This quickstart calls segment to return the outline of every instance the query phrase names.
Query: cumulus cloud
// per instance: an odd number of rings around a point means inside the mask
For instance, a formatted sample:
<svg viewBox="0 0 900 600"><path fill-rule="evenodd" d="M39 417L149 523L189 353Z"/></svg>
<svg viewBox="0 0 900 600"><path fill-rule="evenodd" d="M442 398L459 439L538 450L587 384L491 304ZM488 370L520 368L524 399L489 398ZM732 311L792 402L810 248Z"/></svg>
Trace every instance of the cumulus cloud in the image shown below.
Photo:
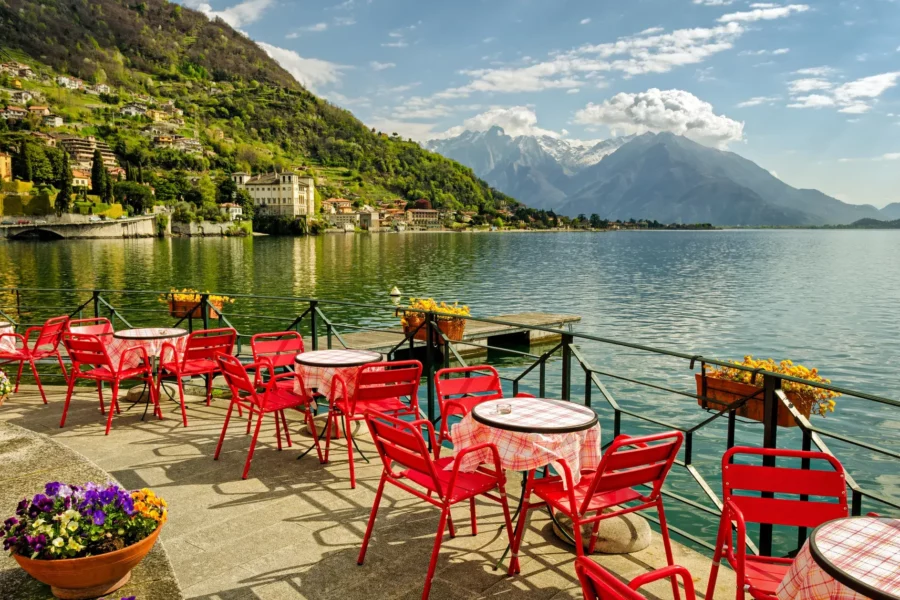
<svg viewBox="0 0 900 600"><path fill-rule="evenodd" d="M465 131L486 131L495 126L501 127L505 133L513 137L524 135L546 135L556 138L562 137L560 133L538 127L536 113L531 108L524 106L515 106L511 107L495 107L463 121L462 125L450 128L436 137L441 138L446 138L458 136Z"/></svg>
<svg viewBox="0 0 900 600"><path fill-rule="evenodd" d="M575 114L575 122L586 125L604 125L615 131L628 134L666 131L682 135L705 144L723 148L729 144L743 139L743 123L714 113L712 105L683 90L661 90L653 88L641 93L620 93L599 104L590 103Z"/></svg>
<svg viewBox="0 0 900 600"><path fill-rule="evenodd" d="M388 69L395 68L396 64L392 62L384 62L384 63L376 61L371 61L370 64L371 68L376 71L380 71Z"/></svg>
<svg viewBox="0 0 900 600"><path fill-rule="evenodd" d="M809 5L803 4L792 4L783 6L769 3L751 4L751 10L726 14L718 18L718 22L724 23L733 22L752 22L764 20L773 20L787 17L794 13L800 13L808 11L810 9Z"/></svg>
<svg viewBox="0 0 900 600"><path fill-rule="evenodd" d="M861 78L838 85L827 78L835 72L827 66L800 70L796 73L814 76L789 81L788 90L793 102L787 105L792 108L814 108L837 107L839 112L846 114L862 114L871 110L873 103L887 90L896 86L900 78L900 71L884 73Z"/></svg>
<svg viewBox="0 0 900 600"><path fill-rule="evenodd" d="M281 48L264 42L257 42L258 46L264 50L270 57L276 61L300 83L309 90L314 91L319 87L339 83L342 75L342 71L349 67L319 59L301 57L296 51Z"/></svg>
<svg viewBox="0 0 900 600"><path fill-rule="evenodd" d="M248 0L224 9L220 11L215 11L209 3L201 0L185 0L185 5L201 12L211 19L219 18L234 28L239 28L243 26L259 20L267 9L275 5L275 0Z"/></svg>
<svg viewBox="0 0 900 600"><path fill-rule="evenodd" d="M770 105L779 100L779 97L773 97L759 96L757 97L753 97L745 101L738 103L736 106L740 108L752 107L761 105L766 104Z"/></svg>

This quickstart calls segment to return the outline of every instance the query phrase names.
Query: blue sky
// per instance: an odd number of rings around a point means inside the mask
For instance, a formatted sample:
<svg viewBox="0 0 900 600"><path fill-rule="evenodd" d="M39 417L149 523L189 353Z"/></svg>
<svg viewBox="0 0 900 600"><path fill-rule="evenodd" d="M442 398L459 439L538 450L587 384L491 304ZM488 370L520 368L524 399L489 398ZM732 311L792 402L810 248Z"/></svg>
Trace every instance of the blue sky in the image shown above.
<svg viewBox="0 0 900 600"><path fill-rule="evenodd" d="M370 126L422 140L500 124L511 134L542 133L575 140L596 140L619 134L668 130L710 145L734 151L762 165L793 186L816 188L848 202L880 205L900 201L900 0L821 1L766 3L743 0L456 0L449 2L402 0L183 0L183 4L220 17L247 34L311 90L346 108Z"/></svg>

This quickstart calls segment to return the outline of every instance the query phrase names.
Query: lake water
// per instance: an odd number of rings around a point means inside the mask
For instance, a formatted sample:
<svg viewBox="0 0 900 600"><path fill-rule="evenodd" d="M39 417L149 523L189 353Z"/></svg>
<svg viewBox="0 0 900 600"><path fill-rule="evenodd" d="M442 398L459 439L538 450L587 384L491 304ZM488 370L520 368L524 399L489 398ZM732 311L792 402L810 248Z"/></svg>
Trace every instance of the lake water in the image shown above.
<svg viewBox="0 0 900 600"><path fill-rule="evenodd" d="M813 365L839 385L900 399L900 231L742 231L676 232L331 235L309 238L127 240L0 243L0 286L158 290L187 287L220 292L313 297L390 306L387 291L396 284L405 295L464 302L480 317L524 311L566 312L583 316L575 331L711 357L740 359L745 353ZM662 358L613 346L585 343L580 349L597 368L690 391L694 383L686 361ZM896 450L900 419L896 410L851 398L839 398L837 413L815 423ZM684 425L695 424L706 416L692 400L605 378L611 392L624 406ZM900 469L874 454L829 441L830 446L865 487L900 497ZM716 423L697 434L695 462L712 483L723 447L724 423ZM396 324L392 313L325 305L324 312L335 322L358 324ZM304 309L287 303L238 300L234 312L273 315ZM85 293L42 294L40 302L45 312L86 301ZM113 304L158 311L161 307L153 297L113 297ZM763 429L756 425L739 425L738 441L759 446ZM243 319L238 326L277 329L290 320ZM612 428L610 415L595 389L593 396L608 441ZM674 488L696 498L697 486L680 473L672 476ZM122 310L132 323L160 321L161 314ZM714 535L714 526L706 521L682 526L708 538ZM779 431L780 443L799 445L796 429ZM626 417L625 432L651 431ZM583 397L583 385L574 385L573 397ZM507 367L509 375L522 371L522 365ZM692 517L673 508L683 522Z"/></svg>

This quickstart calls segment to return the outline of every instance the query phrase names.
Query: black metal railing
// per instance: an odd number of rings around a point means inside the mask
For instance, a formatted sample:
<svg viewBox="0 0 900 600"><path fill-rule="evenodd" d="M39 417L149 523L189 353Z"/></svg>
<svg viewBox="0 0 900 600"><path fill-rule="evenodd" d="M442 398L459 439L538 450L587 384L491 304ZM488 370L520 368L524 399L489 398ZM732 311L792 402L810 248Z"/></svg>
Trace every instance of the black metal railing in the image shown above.
<svg viewBox="0 0 900 600"><path fill-rule="evenodd" d="M195 307L175 322L191 330L213 326L233 327L238 333L238 355L246 355L245 341L256 332L294 330L306 336L313 351L324 341L326 347L353 347L352 334L390 334L381 348L389 359L411 354L422 359L425 379L425 413L432 422L439 420L433 378L438 368L455 363L467 365L465 355L470 351L497 353L517 363L503 368L501 378L517 393L522 385L533 385L540 396L547 396L550 371L558 372L558 398L580 402L597 410L611 412L613 438L623 432L626 419L643 427L682 431L686 440L677 465L697 491L694 498L666 488L663 494L686 508L717 518L723 505L719 497L698 467L697 438L725 419L724 447L735 446L737 427L748 428L752 425L737 416L737 409L754 398L763 399L762 447L779 447L778 411L781 404L788 409L799 427L801 447L833 454L825 439L899 462L900 451L813 424L791 402L781 388L786 381L824 389L892 409L900 408L900 401L865 392L733 364L729 361L550 327L532 325L475 316L467 319L551 338L550 347L539 354L486 341L449 339L438 326L438 321L451 315L403 308L424 315L422 323L413 330L404 332L386 325L396 318L396 306L279 296L229 294L239 306L265 310L265 315L211 306L209 293L202 293ZM41 319L64 312L73 317L83 317L86 311L95 317L107 316L115 325L156 324L169 308L152 308L145 299L152 294L165 298L170 292L33 288L0 288L0 314L18 329L42 323ZM727 367L749 371L762 378L762 387L756 393L727 404L706 396L706 388L687 391L661 381L651 381L632 373L595 367L584 352L591 344L681 362L690 372L710 366ZM623 406L611 392L613 382L639 389L698 401L710 412L691 426L663 418L648 406L636 409ZM866 488L848 472L852 514L862 514L864 502L881 510L900 511L900 499ZM756 542L748 544L755 553L771 554L774 546L772 526L760 526ZM711 542L679 527L670 518L670 529L701 547L712 549ZM345 313L353 312L366 314L353 324ZM807 531L799 529L797 542L802 545ZM332 320L322 307L332 314L341 314L341 320ZM49 363L42 366L54 377ZM424 340L415 339L424 328ZM805 460L801 468L810 468Z"/></svg>

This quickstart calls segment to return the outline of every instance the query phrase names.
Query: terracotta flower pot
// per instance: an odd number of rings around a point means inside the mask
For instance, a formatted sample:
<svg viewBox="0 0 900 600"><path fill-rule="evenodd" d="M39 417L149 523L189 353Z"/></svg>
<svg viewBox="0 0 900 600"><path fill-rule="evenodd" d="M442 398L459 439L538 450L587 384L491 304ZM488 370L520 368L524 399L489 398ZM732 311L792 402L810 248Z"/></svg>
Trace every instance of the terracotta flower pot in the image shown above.
<svg viewBox="0 0 900 600"><path fill-rule="evenodd" d="M142 540L123 549L95 556L71 559L43 560L32 559L13 554L14 558L23 569L36 580L51 586L51 591L56 598L68 600L84 600L98 598L117 590L129 581L132 569L143 560L156 542L162 527L161 525L151 534Z"/></svg>
<svg viewBox="0 0 900 600"><path fill-rule="evenodd" d="M736 410L736 415L760 422L764 422L764 403L763 388L745 383L706 376L706 396L708 401L698 397L698 404L706 408L721 410L724 404L730 404L748 396L757 395L748 400L745 404ZM812 403L804 400L795 392L787 392L787 397L801 413L808 418L811 412ZM788 408L783 404L779 402L778 411L778 425L782 427L796 427L797 424ZM703 396L703 376L696 372L695 377L698 396ZM719 400L722 404L714 401Z"/></svg>
<svg viewBox="0 0 900 600"><path fill-rule="evenodd" d="M439 329L450 341L462 341L466 323L466 319L443 319L441 320L436 320ZM406 317L406 325L404 325L404 332L407 336L424 322L424 318L418 319L415 316L411 317ZM427 334L426 327L423 325L416 333L414 337L416 340L427 341ZM443 339L438 337L438 344L443 344Z"/></svg>
<svg viewBox="0 0 900 600"><path fill-rule="evenodd" d="M171 317L182 318L189 316L196 318L201 318L202 314L201 307L198 301L189 300L191 301L169 299L169 309ZM221 310L223 305L221 302L209 301L209 318L213 319L218 318L219 314L217 311Z"/></svg>

